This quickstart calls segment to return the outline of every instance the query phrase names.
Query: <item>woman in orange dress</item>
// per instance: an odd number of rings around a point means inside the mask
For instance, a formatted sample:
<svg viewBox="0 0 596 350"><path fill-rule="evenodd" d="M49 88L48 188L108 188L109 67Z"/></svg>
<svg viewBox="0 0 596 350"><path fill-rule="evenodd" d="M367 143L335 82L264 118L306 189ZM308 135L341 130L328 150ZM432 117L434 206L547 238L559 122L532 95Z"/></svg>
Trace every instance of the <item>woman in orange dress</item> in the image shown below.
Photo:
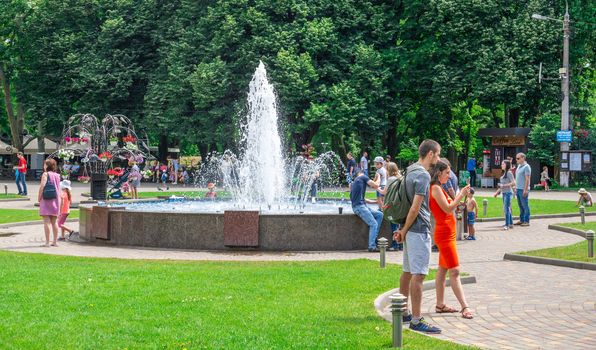
<svg viewBox="0 0 596 350"><path fill-rule="evenodd" d="M453 291L461 306L462 317L469 319L473 318L465 298L460 278L460 269L458 256L456 246L456 224L454 212L461 200L466 197L470 190L470 184L463 188L456 196L453 201L441 186L448 181L450 173L450 168L448 164L440 160L430 171L431 178L430 189L431 194L429 204L430 209L435 219L436 223L434 233L434 239L439 251L439 264L438 271L436 275L436 294L437 298L436 309L436 313L453 313L459 311L446 305L444 299L446 275L449 271L451 286Z"/></svg>

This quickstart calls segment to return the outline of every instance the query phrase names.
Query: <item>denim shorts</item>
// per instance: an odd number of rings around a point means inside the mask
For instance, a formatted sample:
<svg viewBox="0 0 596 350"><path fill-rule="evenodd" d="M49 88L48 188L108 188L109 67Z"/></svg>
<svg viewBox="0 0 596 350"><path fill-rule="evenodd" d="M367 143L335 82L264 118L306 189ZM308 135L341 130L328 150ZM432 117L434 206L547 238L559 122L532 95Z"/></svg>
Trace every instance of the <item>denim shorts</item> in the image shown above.
<svg viewBox="0 0 596 350"><path fill-rule="evenodd" d="M474 225L475 223L475 212L468 212L468 225Z"/></svg>
<svg viewBox="0 0 596 350"><path fill-rule="evenodd" d="M408 272L414 275L428 275L429 269L431 250L431 237L429 232L421 233L408 231L404 245L403 264L403 271Z"/></svg>
<svg viewBox="0 0 596 350"><path fill-rule="evenodd" d="M381 198L385 196L378 191L376 191L376 196L377 198ZM385 186L384 185L382 186L379 187L380 190L384 190Z"/></svg>

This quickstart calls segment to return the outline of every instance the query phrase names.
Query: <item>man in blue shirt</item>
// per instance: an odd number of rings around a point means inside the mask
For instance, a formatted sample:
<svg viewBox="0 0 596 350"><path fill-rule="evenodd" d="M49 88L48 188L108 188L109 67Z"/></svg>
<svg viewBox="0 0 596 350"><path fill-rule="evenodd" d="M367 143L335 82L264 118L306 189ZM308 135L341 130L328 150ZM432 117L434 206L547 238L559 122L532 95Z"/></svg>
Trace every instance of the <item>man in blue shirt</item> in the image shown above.
<svg viewBox="0 0 596 350"><path fill-rule="evenodd" d="M363 220L369 227L369 232L368 251L370 252L379 251L375 242L383 220L383 212L370 208L366 205L365 198L366 189L368 185L374 189L379 188L379 183L371 180L363 173L362 169L359 169L356 177L351 186L350 196L353 212Z"/></svg>
<svg viewBox="0 0 596 350"><path fill-rule="evenodd" d="M476 185L476 178L477 174L476 173L476 169L477 165L476 160L474 157L472 157L468 159L467 165L467 169L470 174L470 181L471 187L475 187Z"/></svg>

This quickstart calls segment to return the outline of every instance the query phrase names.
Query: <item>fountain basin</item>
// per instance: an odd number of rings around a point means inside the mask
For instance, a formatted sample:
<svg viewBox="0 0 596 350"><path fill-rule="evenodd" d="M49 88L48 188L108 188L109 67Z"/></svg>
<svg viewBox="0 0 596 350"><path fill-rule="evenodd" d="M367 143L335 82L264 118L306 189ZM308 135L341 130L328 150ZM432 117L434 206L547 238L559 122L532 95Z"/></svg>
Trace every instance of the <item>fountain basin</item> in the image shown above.
<svg viewBox="0 0 596 350"><path fill-rule="evenodd" d="M269 251L329 251L362 250L367 248L368 236L368 228L361 219L352 213L283 213L268 213L260 212L258 216L258 237L257 244L251 247L229 246L225 245L224 218L225 212L174 212L133 210L120 207L89 205L82 205L80 209L80 236L90 242L98 241L113 245L200 250L232 250L245 249ZM388 222L384 222L379 235L390 239L391 231Z"/></svg>

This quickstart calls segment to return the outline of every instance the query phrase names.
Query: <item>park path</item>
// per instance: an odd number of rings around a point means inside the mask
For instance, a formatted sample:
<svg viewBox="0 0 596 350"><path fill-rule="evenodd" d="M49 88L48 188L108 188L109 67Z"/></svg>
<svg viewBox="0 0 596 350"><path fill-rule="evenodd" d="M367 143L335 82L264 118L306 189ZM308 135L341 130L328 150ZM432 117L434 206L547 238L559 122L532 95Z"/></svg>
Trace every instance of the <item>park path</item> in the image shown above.
<svg viewBox="0 0 596 350"><path fill-rule="evenodd" d="M596 336L596 272L521 262L503 261L503 253L573 244L582 239L577 236L547 229L548 224L578 219L562 219L534 220L529 228L518 228L505 232L499 230L499 223L478 223L478 240L459 242L458 247L462 270L476 277L477 283L463 286L475 316L474 320L464 320L457 314L446 315L434 313L434 291L425 291L423 304L424 316L428 321L441 327L444 333L437 338L494 349L593 349ZM216 252L151 249L80 244L65 242L54 248L41 247L43 234L42 225L30 225L0 229L0 249L15 251L77 256L135 259L270 261L357 259L361 258L378 259L378 254L363 252ZM389 263L402 263L402 252L388 252ZM457 308L457 303L450 290L447 290L447 302ZM438 255L432 254L432 265L436 267Z"/></svg>

